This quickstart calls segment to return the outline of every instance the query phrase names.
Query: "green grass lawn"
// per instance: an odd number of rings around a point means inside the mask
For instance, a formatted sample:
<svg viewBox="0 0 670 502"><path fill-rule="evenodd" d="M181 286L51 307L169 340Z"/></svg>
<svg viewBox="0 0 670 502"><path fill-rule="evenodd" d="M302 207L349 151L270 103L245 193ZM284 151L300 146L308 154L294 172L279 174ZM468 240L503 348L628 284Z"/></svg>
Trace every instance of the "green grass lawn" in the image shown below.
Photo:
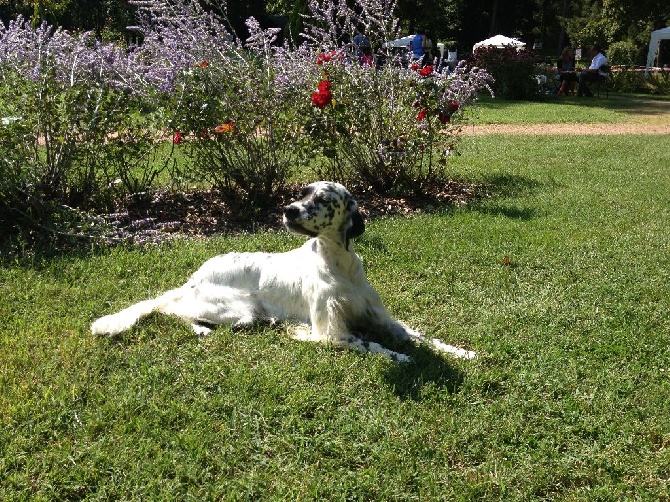
<svg viewBox="0 0 670 502"><path fill-rule="evenodd" d="M558 96L548 96L541 100L532 102L511 101L482 96L477 106L468 112L467 116L476 123L491 124L577 124L616 123L645 120L670 113L670 97L666 96L650 98L646 95L638 95L611 93L608 98L590 98Z"/></svg>
<svg viewBox="0 0 670 502"><path fill-rule="evenodd" d="M182 283L207 257L231 250L286 250L302 241L282 232L174 243L160 247L4 263L0 278L0 500L593 500L661 500L670 498L670 154L665 136L512 136L466 137L450 168L454 178L491 185L492 196L460 209L373 221L356 244L372 282L393 314L427 333L479 352L477 361L460 361L409 348L416 361L406 366L375 356L293 341L280 329L220 330L201 340L175 319L154 315L118 339L98 339L87 332L91 320ZM514 122L535 114L535 104L510 105ZM482 103L482 118L499 113Z"/></svg>

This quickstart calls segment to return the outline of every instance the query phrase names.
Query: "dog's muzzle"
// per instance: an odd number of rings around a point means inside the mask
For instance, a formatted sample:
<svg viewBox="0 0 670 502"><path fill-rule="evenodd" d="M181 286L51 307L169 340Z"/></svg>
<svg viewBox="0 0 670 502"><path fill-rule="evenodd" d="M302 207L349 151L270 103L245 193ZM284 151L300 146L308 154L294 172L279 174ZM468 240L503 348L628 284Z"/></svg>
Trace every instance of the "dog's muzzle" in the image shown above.
<svg viewBox="0 0 670 502"><path fill-rule="evenodd" d="M293 205L289 205L284 207L283 212L284 220L287 221L294 221L294 222L298 220L300 216L300 210L297 206Z"/></svg>
<svg viewBox="0 0 670 502"><path fill-rule="evenodd" d="M299 206L291 204L283 208L283 223L289 231L295 234L311 236L317 236L314 232L304 228L302 224L304 219Z"/></svg>

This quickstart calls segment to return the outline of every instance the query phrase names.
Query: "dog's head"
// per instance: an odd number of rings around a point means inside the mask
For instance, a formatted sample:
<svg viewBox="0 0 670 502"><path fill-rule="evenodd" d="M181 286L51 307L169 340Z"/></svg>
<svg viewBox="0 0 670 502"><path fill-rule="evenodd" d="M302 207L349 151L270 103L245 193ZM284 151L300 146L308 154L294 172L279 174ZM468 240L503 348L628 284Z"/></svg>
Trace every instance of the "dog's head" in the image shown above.
<svg viewBox="0 0 670 502"><path fill-rule="evenodd" d="M316 237L322 235L341 242L347 248L351 238L361 235L364 231L364 222L358 210L358 205L346 188L338 183L326 181L319 181L306 186L301 193L301 199L285 207L283 211L283 221L288 230L295 234Z"/></svg>

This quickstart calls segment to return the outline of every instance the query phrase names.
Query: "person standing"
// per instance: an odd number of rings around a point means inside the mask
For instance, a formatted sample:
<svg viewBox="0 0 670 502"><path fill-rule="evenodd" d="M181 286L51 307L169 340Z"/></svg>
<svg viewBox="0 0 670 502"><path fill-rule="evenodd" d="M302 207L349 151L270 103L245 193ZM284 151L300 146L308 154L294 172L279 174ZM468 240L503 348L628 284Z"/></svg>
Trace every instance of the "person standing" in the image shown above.
<svg viewBox="0 0 670 502"><path fill-rule="evenodd" d="M608 65L608 60L602 51L600 45L595 44L591 47L590 52L593 58L588 69L582 69L579 75L578 81L579 85L578 90L578 96L594 97L589 87L589 83L594 82L601 81L607 78L608 73L601 69L603 65Z"/></svg>
<svg viewBox="0 0 670 502"><path fill-rule="evenodd" d="M363 30L354 35L353 42L356 54L356 56L360 58L365 52L369 52L371 48L370 40Z"/></svg>
<svg viewBox="0 0 670 502"><path fill-rule="evenodd" d="M412 59L416 61L424 59L425 51L426 38L423 31L419 30L410 43L410 48L412 51Z"/></svg>

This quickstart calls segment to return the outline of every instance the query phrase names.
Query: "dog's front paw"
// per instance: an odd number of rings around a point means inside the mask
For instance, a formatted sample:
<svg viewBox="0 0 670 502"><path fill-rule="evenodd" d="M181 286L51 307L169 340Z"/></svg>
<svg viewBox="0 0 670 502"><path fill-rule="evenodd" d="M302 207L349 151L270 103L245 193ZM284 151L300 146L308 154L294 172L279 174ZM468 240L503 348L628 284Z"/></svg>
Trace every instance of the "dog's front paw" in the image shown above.
<svg viewBox="0 0 670 502"><path fill-rule="evenodd" d="M390 356L391 358L400 363L408 363L412 361L411 357L405 354L396 352L393 352Z"/></svg>
<svg viewBox="0 0 670 502"><path fill-rule="evenodd" d="M212 332L212 328L200 324L195 323L190 325L198 337L203 337L207 336Z"/></svg>
<svg viewBox="0 0 670 502"><path fill-rule="evenodd" d="M442 341L435 338L431 340L431 345L438 351L452 354L454 357L471 360L476 358L478 356L475 352L464 349L447 344Z"/></svg>
<svg viewBox="0 0 670 502"><path fill-rule="evenodd" d="M323 341L321 337L314 334L309 326L305 325L293 325L288 327L289 336L295 340L302 341L316 342Z"/></svg>

